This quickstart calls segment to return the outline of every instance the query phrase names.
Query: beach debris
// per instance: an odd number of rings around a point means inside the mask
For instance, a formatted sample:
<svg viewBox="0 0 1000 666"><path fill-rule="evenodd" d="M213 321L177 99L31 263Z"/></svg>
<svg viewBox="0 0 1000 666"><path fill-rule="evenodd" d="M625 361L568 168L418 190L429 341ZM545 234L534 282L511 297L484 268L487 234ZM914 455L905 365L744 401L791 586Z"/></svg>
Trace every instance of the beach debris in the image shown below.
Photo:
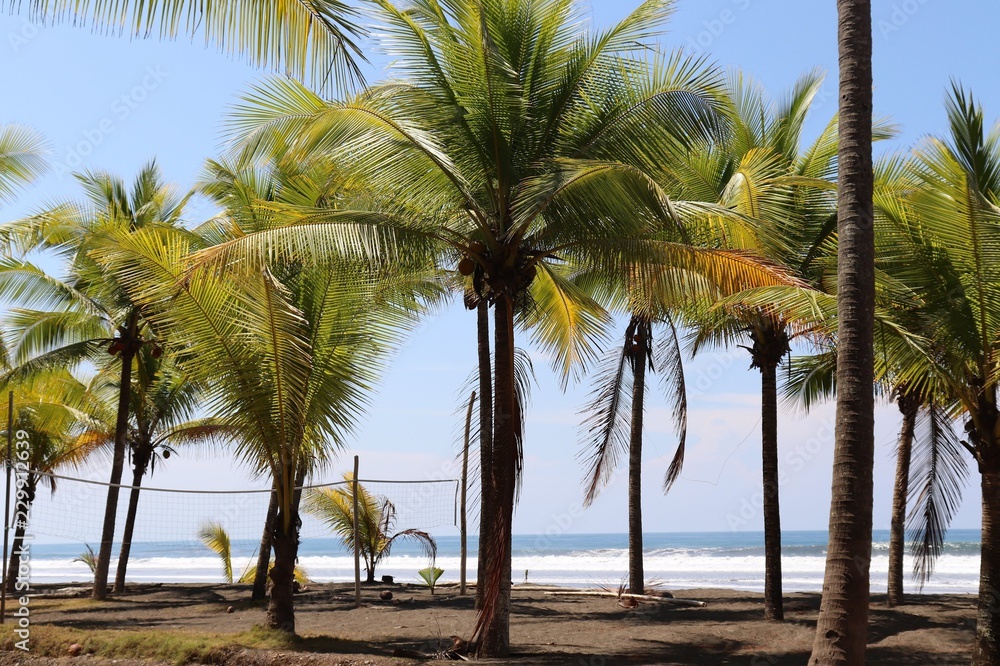
<svg viewBox="0 0 1000 666"><path fill-rule="evenodd" d="M452 642L450 647L431 653L422 652L417 650L404 649L400 648L394 649L393 654L394 657L403 657L412 659L431 660L469 661L468 655L469 647L468 642L456 635L449 636Z"/></svg>
<svg viewBox="0 0 1000 666"><path fill-rule="evenodd" d="M72 643L68 648L68 654L74 657L78 656L82 653L83 649L82 645L78 643Z"/></svg>
<svg viewBox="0 0 1000 666"><path fill-rule="evenodd" d="M233 606L228 606L226 610L227 613L231 614L235 612L235 610Z"/></svg>
<svg viewBox="0 0 1000 666"><path fill-rule="evenodd" d="M383 590L379 596L381 600L388 601L393 599L393 593L389 590Z"/></svg>
<svg viewBox="0 0 1000 666"><path fill-rule="evenodd" d="M636 598L629 596L620 596L617 601L618 605L623 608L630 609L638 607L640 603Z"/></svg>
<svg viewBox="0 0 1000 666"><path fill-rule="evenodd" d="M394 577L391 575L383 575L381 578L381 582L385 584L393 584L394 582Z"/></svg>
<svg viewBox="0 0 1000 666"><path fill-rule="evenodd" d="M543 594L554 596L588 596L624 598L627 597L645 601L653 601L681 606L700 607L707 607L708 603L701 601L675 598L658 595L640 595L624 594L620 595L614 592L608 592L597 590L574 590L570 591L544 591Z"/></svg>

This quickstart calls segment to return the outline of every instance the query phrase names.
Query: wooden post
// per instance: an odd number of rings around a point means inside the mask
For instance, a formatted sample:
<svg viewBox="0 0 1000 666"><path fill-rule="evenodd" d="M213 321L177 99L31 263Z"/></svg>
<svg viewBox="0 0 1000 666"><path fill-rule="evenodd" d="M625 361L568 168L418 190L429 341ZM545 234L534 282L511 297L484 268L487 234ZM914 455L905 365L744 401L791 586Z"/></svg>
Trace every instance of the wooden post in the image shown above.
<svg viewBox="0 0 1000 666"><path fill-rule="evenodd" d="M2 560L2 587L0 587L0 625L5 622L6 593L7 585L7 559L9 528L9 517L11 486L12 460L13 416L14 393L10 390L8 408L7 451L5 464L6 470L6 487L4 519L3 553Z"/></svg>
<svg viewBox="0 0 1000 666"><path fill-rule="evenodd" d="M466 595L467 569L467 511L466 507L469 447L470 443L471 420L473 408L477 393L473 391L470 397L466 419L461 483L460 520L460 541L461 547L460 574L460 595Z"/></svg>
<svg viewBox="0 0 1000 666"><path fill-rule="evenodd" d="M358 482L359 466L359 457L355 454L354 459L353 490L353 516L354 550L355 586L355 609L361 606L361 585L360 562L360 545L359 522L359 486Z"/></svg>

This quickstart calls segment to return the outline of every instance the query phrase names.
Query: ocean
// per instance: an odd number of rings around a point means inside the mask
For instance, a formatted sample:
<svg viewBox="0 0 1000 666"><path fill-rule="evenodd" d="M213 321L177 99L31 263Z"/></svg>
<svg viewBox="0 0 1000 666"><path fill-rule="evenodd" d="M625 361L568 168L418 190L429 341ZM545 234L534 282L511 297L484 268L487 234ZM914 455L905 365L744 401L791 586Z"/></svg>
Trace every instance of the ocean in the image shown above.
<svg viewBox="0 0 1000 666"><path fill-rule="evenodd" d="M653 533L644 535L644 566L647 580L656 582L664 589L715 588L762 591L764 560L762 532L706 532L702 533ZM514 535L513 540L513 581L548 585L617 588L627 573L627 534L571 534L567 535ZM134 543L127 576L131 581L174 583L222 582L220 559L198 542ZM980 548L979 530L952 530L925 593L975 593L978 589ZM783 591L820 591L825 564L826 531L788 531L783 534ZM79 544L39 544L31 546L31 581L35 583L87 582L92 579L85 564L73 561L84 548ZM353 559L336 538L303 539L299 560L311 579L321 582L353 580ZM377 575L393 575L397 582L420 582L416 572L429 564L414 545L397 543L378 569ZM458 536L438 537L437 566L445 570L440 582L458 581L460 557ZM875 531L874 538L871 587L873 592L885 591L888 565L888 531ZM254 561L255 541L234 541L233 569L236 576ZM469 538L469 580L475 579L477 540ZM907 592L917 592L916 586L907 578Z"/></svg>

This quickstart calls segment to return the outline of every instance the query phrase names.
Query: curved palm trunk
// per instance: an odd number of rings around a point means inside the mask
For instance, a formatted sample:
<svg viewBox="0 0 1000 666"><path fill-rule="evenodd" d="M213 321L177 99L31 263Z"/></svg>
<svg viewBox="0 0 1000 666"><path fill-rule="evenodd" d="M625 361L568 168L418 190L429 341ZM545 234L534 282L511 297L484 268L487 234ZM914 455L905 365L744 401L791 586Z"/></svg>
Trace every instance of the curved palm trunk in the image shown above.
<svg viewBox="0 0 1000 666"><path fill-rule="evenodd" d="M133 313L130 317L129 324L125 332L124 347L120 353L121 361L120 384L112 468L108 492L100 547L95 568L92 598L99 600L106 599L109 568L114 537L119 488L122 477L127 442L132 363L136 351L137 321L137 314Z"/></svg>
<svg viewBox="0 0 1000 666"><path fill-rule="evenodd" d="M278 507L278 499L274 484L272 484L272 490L266 515L264 527L259 548L251 599L257 601L265 599L267 594L267 576L271 553L271 547L272 527L276 518Z"/></svg>
<svg viewBox="0 0 1000 666"><path fill-rule="evenodd" d="M5 584L7 594L15 594L21 558L21 554L28 521L15 516L15 532L9 556ZM36 492L38 477L29 473L25 487L25 500L26 510L30 515L30 510L34 500Z"/></svg>
<svg viewBox="0 0 1000 666"><path fill-rule="evenodd" d="M907 509L907 495L909 483L909 476L916 421L919 410L919 402L901 392L896 401L903 417L897 451L897 463L894 487L890 531L887 605L892 608L904 602L904 591L903 587L904 575L903 571L905 544L905 525Z"/></svg>
<svg viewBox="0 0 1000 666"><path fill-rule="evenodd" d="M828 549L822 600L810 665L854 665L865 663L869 598L869 575L871 551L874 439L873 353L874 303L874 264L872 127L872 29L870 0L838 0L840 71L838 225L838 317L837 408L834 463Z"/></svg>
<svg viewBox="0 0 1000 666"><path fill-rule="evenodd" d="M973 665L978 666L1000 666L1000 459L996 456L1000 448L1000 442L994 442L992 449L993 459L982 467L982 537L981 570L975 647Z"/></svg>
<svg viewBox="0 0 1000 666"><path fill-rule="evenodd" d="M514 327L512 302L508 296L497 298L495 306L495 414L491 476L493 487L493 505L484 573L485 586L483 603L477 623L478 642L480 654L487 657L506 657L509 653L509 626L511 579L511 528L521 433L520 416L518 412L514 376Z"/></svg>
<svg viewBox="0 0 1000 666"><path fill-rule="evenodd" d="M141 444L135 451L133 461L133 477L122 543L119 555L113 593L122 593L125 589L125 580L130 552L130 548L134 530L140 491L141 482L146 472L151 455L152 448Z"/></svg>
<svg viewBox="0 0 1000 666"><path fill-rule="evenodd" d="M762 387L762 452L763 508L765 559L765 577L764 608L765 620L783 621L781 541L779 486L777 419L777 364L770 361L761 365Z"/></svg>
<svg viewBox="0 0 1000 666"><path fill-rule="evenodd" d="M493 401L493 374L491 363L489 328L489 311L487 302L483 299L477 307L477 326L480 406L479 416L480 436L480 481L481 485L480 520L477 569L476 600L475 607L481 609L485 587L485 569L493 505L491 460L492 460Z"/></svg>
<svg viewBox="0 0 1000 666"><path fill-rule="evenodd" d="M641 493L642 436L643 426L645 385L646 351L649 340L649 324L640 321L636 327L636 334L631 342L633 351L631 355L633 375L633 388L629 456L628 501L629 519L629 589L632 594L644 594L643 545Z"/></svg>

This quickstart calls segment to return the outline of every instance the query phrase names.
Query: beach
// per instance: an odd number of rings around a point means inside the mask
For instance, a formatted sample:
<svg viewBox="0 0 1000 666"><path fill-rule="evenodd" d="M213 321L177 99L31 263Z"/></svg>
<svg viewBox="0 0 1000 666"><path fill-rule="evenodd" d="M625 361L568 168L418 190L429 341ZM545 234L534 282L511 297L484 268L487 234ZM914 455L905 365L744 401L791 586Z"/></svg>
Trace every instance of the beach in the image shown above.
<svg viewBox="0 0 1000 666"><path fill-rule="evenodd" d="M158 661L148 647L142 660L129 658L129 638L134 638L133 650L152 636L163 645L177 638L219 646L192 653L192 663L274 666L289 664L358 666L420 663L412 659L392 656L396 649L431 654L452 647L452 636L467 637L474 623L473 595L460 596L455 586L438 587L432 596L426 587L410 585L364 585L361 608L353 608L353 585L340 583L312 584L296 596L296 629L302 638L287 646L258 646L263 640L253 632L266 619L263 606L250 604L247 585L195 584L138 584L109 602L91 602L86 586L41 585L31 603L32 653L13 652L9 629L5 629L0 664L115 663L121 666L179 663L173 658ZM794 592L785 596L786 622L764 622L760 593L720 589L669 589L676 598L703 601L706 607L689 607L655 601L644 602L634 609L622 608L615 597L562 596L545 593L552 588L521 584L514 587L511 622L512 658L498 663L609 666L616 664L742 664L749 666L805 664L814 638L819 594ZM882 666L968 664L975 627L975 596L960 594L938 595L908 595L905 605L888 610L883 595L872 595L868 662ZM108 660L86 655L89 650L116 650ZM84 653L75 658L67 656L71 643L80 643ZM393 600L380 600L380 592L393 591Z"/></svg>

